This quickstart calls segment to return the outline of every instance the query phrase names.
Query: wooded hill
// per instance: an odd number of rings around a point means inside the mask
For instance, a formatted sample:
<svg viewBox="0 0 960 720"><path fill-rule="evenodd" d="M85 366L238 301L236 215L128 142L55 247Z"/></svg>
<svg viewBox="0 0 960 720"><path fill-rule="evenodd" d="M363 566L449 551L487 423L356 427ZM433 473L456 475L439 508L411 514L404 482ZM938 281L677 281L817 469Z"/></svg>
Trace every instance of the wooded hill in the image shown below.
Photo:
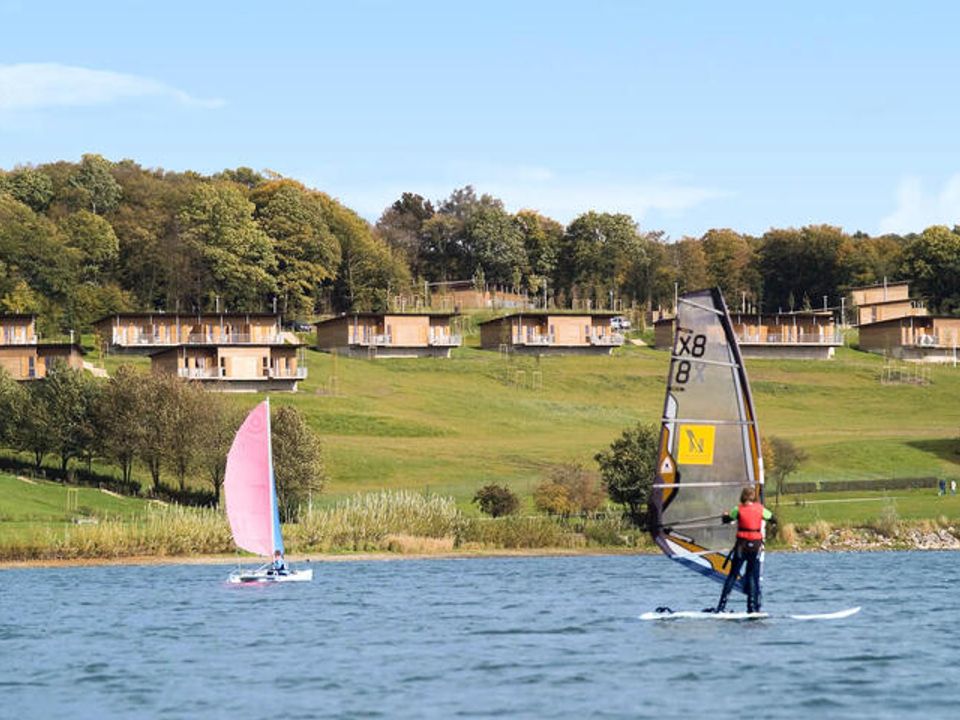
<svg viewBox="0 0 960 720"><path fill-rule="evenodd" d="M674 291L719 284L733 306L742 302L768 312L822 305L824 295L833 306L849 287L905 277L934 312L960 312L960 227L933 226L916 234L873 237L827 225L773 229L756 238L730 229L712 229L699 238L668 238L658 230L642 230L630 216L590 210L565 226L532 210L507 213L501 200L465 187L436 202L405 192L373 225L328 195L290 179L241 167L209 176L143 168L132 160L112 161L86 154L79 163L59 162L0 171L0 311L38 313L45 338L69 330L87 331L92 321L110 312L153 309L259 311L275 308L288 320L314 318L318 313L386 309L394 297L422 294L425 282L467 279L509 286L567 308L575 299L608 308L611 297L629 305L671 305Z"/></svg>

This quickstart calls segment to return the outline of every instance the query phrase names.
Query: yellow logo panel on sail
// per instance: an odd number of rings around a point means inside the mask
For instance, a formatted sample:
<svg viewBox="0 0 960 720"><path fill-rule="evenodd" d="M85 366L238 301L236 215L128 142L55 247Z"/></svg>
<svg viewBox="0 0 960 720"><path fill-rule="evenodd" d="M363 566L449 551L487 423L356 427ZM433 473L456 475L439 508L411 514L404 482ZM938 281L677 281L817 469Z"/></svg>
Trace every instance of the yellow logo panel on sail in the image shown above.
<svg viewBox="0 0 960 720"><path fill-rule="evenodd" d="M677 463L683 465L712 465L714 457L715 431L715 426L709 425L679 425L678 432Z"/></svg>

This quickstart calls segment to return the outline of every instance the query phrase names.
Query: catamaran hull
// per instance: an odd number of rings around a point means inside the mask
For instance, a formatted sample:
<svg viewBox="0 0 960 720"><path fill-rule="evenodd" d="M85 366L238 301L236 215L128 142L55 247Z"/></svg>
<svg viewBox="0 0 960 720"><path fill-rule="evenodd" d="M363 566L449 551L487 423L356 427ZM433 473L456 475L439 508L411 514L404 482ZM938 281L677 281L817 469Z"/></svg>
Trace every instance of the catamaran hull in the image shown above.
<svg viewBox="0 0 960 720"><path fill-rule="evenodd" d="M295 582L310 582L313 578L313 569L307 569L305 570L294 570L284 574L279 574L262 571L237 571L230 574L228 582L234 584L261 584Z"/></svg>

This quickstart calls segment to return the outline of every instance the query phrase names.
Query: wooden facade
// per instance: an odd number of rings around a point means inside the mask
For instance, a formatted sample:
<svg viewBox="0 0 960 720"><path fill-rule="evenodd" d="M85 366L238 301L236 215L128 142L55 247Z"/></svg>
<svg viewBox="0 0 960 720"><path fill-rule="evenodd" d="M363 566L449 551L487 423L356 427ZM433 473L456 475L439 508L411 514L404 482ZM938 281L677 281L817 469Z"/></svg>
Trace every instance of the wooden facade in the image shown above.
<svg viewBox="0 0 960 720"><path fill-rule="evenodd" d="M263 313L210 313L192 314L170 313L122 313L106 316L93 324L104 351L150 354L160 349L181 345L262 345L280 343L282 338L280 322L278 315Z"/></svg>
<svg viewBox="0 0 960 720"><path fill-rule="evenodd" d="M0 315L0 366L15 380L35 380L44 378L54 362L62 362L72 369L83 369L83 350L77 343L41 342L36 332L36 319L34 315L16 314Z"/></svg>
<svg viewBox="0 0 960 720"><path fill-rule="evenodd" d="M453 330L452 321L456 315L452 313L352 313L316 322L317 349L351 356L377 358L408 357L449 357L452 349L462 344L462 336Z"/></svg>
<svg viewBox="0 0 960 720"><path fill-rule="evenodd" d="M151 355L151 364L154 371L174 374L182 378L210 384L210 388L226 391L296 391L298 382L307 378L302 346L287 343L279 344L210 345L202 344L182 344L159 351Z"/></svg>
<svg viewBox="0 0 960 720"><path fill-rule="evenodd" d="M958 346L960 346L960 317L948 316L932 316L927 315L895 318L863 325L859 328L859 348L863 350L904 360L934 362L952 362L957 356Z"/></svg>
<svg viewBox="0 0 960 720"><path fill-rule="evenodd" d="M909 299L909 282L886 283L854 288L849 293L856 311L858 325L864 325L902 317L924 316L928 314L923 302Z"/></svg>
<svg viewBox="0 0 960 720"><path fill-rule="evenodd" d="M482 348L494 350L503 349L508 351L543 354L610 354L614 348L624 344L624 336L611 328L611 320L615 313L591 313L567 314L539 312L513 314L480 323Z"/></svg>
<svg viewBox="0 0 960 720"><path fill-rule="evenodd" d="M806 311L808 312L759 314L755 313L731 313L731 324L744 358L800 359L829 359L835 356L835 348L843 346L843 338L830 311ZM674 323L673 319L660 319L655 324L655 348L672 350Z"/></svg>

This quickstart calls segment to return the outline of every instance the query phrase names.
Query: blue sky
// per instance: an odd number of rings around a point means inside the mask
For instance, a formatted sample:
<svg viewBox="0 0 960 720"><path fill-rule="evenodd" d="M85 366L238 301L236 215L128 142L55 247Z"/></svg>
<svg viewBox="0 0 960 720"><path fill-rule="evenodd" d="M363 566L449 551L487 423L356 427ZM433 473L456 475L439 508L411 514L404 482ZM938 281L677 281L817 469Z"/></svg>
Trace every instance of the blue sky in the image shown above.
<svg viewBox="0 0 960 720"><path fill-rule="evenodd" d="M722 226L758 234L770 228L823 222L872 233L919 231L930 224L960 224L960 80L960 4L853 2L756 3L586 1L574 2L396 2L357 0L350 2L36 2L0 0L0 167L78 158L88 151L149 166L209 173L241 165L277 171L328 192L372 220L405 190L436 199L467 183L502 198L510 211L530 206L564 222L589 209L631 213L644 229L664 229L674 239Z"/></svg>

